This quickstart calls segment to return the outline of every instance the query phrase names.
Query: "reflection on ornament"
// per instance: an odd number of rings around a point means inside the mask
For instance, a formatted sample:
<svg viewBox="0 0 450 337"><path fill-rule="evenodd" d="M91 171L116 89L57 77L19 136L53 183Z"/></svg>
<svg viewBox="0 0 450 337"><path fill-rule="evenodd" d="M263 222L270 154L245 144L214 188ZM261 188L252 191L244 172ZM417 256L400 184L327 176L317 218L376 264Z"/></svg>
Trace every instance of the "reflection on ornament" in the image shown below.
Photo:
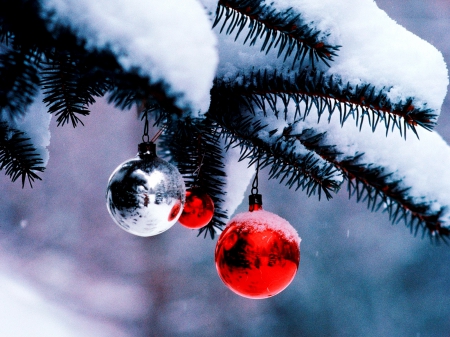
<svg viewBox="0 0 450 337"><path fill-rule="evenodd" d="M261 299L273 296L281 292L292 282L298 269L300 258L300 239L294 228L284 219L275 214L263 210L261 204L250 203L250 211L238 214L230 222L220 236L216 245L215 256L216 268L221 279L232 291L244 297L255 299Z"/></svg>
<svg viewBox="0 0 450 337"><path fill-rule="evenodd" d="M139 155L121 164L112 174L109 180L107 190L107 208L114 221L123 229L132 234L145 237L160 234L174 225L182 213L185 197L185 187L183 179L176 167L155 155L155 147L153 143L141 143L139 147Z"/></svg>
<svg viewBox="0 0 450 337"><path fill-rule="evenodd" d="M188 228L193 229L198 229L203 227L207 225L211 220L213 216L214 212L214 204L210 196L202 189L198 187L192 187L186 191L186 200L183 211L178 221L182 225Z"/></svg>

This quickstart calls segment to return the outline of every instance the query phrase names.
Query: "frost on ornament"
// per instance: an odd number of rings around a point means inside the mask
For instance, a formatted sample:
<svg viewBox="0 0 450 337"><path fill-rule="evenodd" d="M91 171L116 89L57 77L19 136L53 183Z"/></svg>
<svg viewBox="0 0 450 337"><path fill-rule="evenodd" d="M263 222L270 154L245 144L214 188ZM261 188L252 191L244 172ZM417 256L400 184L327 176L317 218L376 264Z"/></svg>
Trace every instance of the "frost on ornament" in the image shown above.
<svg viewBox="0 0 450 337"><path fill-rule="evenodd" d="M261 299L273 296L284 290L293 280L297 272L300 260L300 239L295 229L284 219L275 214L263 210L260 203L254 203L250 202L249 211L236 215L229 223L219 238L216 246L215 257L217 271L223 282L234 292L244 297L255 299Z"/></svg>
<svg viewBox="0 0 450 337"><path fill-rule="evenodd" d="M185 201L185 187L183 179L176 167L156 156L153 143L141 143L138 156L123 163L113 172L109 180L107 191L107 208L114 221L123 229L132 234L145 237L159 234L167 230L175 224L182 212Z"/></svg>

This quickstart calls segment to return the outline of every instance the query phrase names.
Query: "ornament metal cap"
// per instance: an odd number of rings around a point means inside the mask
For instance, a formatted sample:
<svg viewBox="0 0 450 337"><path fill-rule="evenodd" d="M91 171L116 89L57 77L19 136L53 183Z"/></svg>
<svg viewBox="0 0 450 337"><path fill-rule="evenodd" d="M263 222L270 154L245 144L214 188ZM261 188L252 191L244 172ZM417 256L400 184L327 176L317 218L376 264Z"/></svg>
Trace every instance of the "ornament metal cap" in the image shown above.
<svg viewBox="0 0 450 337"><path fill-rule="evenodd" d="M139 157L143 158L143 157L147 158L152 157L156 157L156 144L152 142L142 142L144 143L140 143L138 146Z"/></svg>
<svg viewBox="0 0 450 337"><path fill-rule="evenodd" d="M262 195L260 194L253 194L249 195L249 205L262 205Z"/></svg>

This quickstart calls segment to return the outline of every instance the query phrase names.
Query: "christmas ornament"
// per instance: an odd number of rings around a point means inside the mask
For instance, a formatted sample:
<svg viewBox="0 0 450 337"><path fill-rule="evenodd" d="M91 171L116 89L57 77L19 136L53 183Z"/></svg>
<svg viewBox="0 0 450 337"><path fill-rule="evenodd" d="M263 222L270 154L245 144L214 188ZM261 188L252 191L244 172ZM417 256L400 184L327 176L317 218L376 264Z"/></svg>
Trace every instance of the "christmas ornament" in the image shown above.
<svg viewBox="0 0 450 337"><path fill-rule="evenodd" d="M137 157L126 161L116 168L109 180L106 194L108 211L116 223L123 229L132 234L145 237L159 234L167 230L175 224L181 214L185 200L185 187L183 179L176 167L164 160L157 157L155 144L148 140L148 121L146 116L146 125L143 138L144 142L140 144L138 148L139 152Z"/></svg>
<svg viewBox="0 0 450 337"><path fill-rule="evenodd" d="M182 225L188 228L193 229L198 229L203 227L207 225L211 220L214 214L214 204L211 198L204 190L199 187L194 186L186 191L186 200L183 211L178 221Z"/></svg>
<svg viewBox="0 0 450 337"><path fill-rule="evenodd" d="M218 273L223 282L234 292L244 297L255 299L262 299L276 295L286 288L292 281L298 269L300 258L300 239L295 229L284 219L275 214L262 210L262 198L260 194L251 194L249 198L249 211L236 215L229 223L218 239L215 252L215 262Z"/></svg>

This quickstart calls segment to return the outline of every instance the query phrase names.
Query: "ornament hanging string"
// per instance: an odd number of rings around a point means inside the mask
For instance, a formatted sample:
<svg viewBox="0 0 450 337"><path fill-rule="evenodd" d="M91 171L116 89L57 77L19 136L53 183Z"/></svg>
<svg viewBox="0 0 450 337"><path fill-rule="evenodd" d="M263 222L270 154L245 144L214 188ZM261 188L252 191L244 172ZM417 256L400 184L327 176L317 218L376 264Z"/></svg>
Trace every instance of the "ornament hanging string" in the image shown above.
<svg viewBox="0 0 450 337"><path fill-rule="evenodd" d="M146 110L143 114L142 120L143 119L145 119L144 126L144 132L142 137L142 141L145 143L148 143L150 139L149 137L148 130L149 129L148 114Z"/></svg>
<svg viewBox="0 0 450 337"><path fill-rule="evenodd" d="M143 114L142 119L140 120L145 120L144 123L144 132L142 137L142 141L145 143L154 143L165 130L167 128L165 125L154 135L152 139L150 139L148 131L149 131L149 127L148 114L147 109Z"/></svg>
<svg viewBox="0 0 450 337"><path fill-rule="evenodd" d="M196 185L199 179L200 173L203 164L204 156L206 155L202 154L201 156L201 160L200 158L198 166L196 169L193 173L194 179L194 185Z"/></svg>
<svg viewBox="0 0 450 337"><path fill-rule="evenodd" d="M159 130L158 131L150 141L150 142L154 143L159 137L166 129L168 127L164 126Z"/></svg>
<svg viewBox="0 0 450 337"><path fill-rule="evenodd" d="M259 157L256 164L256 173L252 184L252 188L251 191L252 195L260 194L258 192L258 182L259 164Z"/></svg>

